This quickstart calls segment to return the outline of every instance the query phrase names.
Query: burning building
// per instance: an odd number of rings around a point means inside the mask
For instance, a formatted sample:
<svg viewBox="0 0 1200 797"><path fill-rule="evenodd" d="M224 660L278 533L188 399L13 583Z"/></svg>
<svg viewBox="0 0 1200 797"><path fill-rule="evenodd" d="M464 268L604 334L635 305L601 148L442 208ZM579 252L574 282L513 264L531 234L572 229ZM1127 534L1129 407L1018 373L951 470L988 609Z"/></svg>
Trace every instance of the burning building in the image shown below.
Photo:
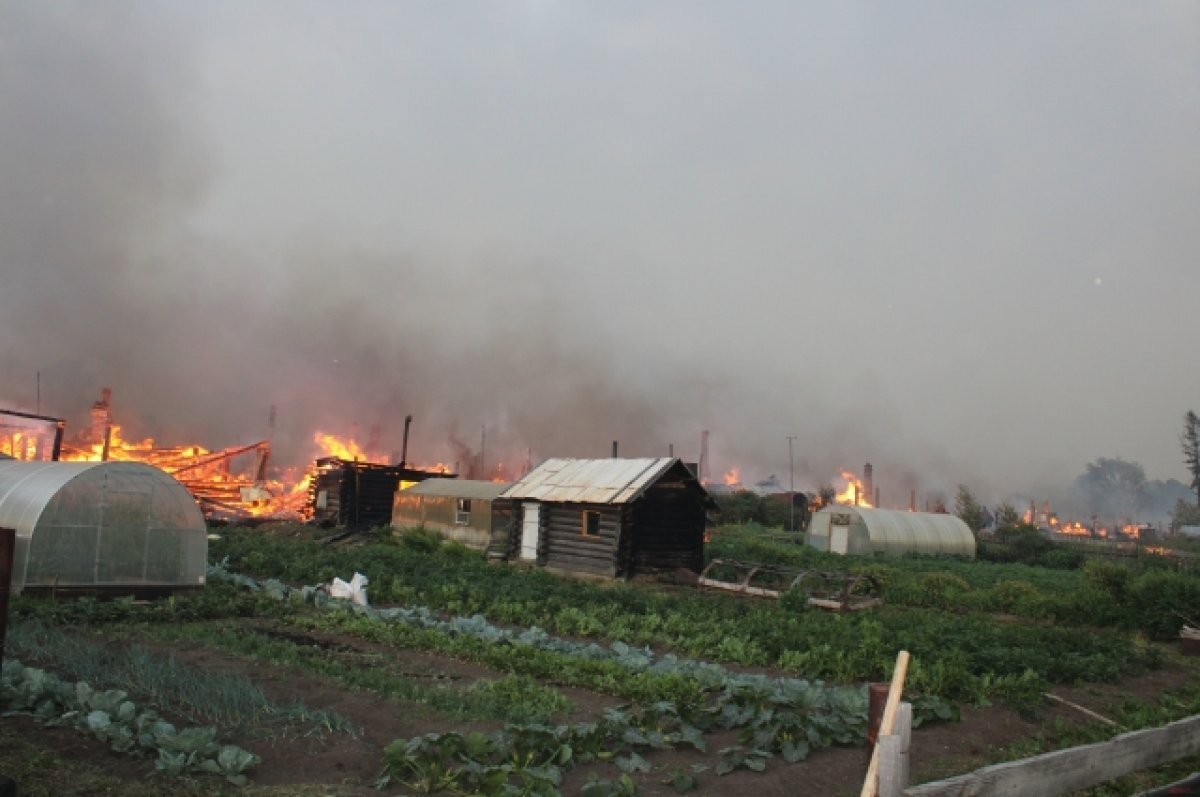
<svg viewBox="0 0 1200 797"><path fill-rule="evenodd" d="M63 419L11 410L0 410L0 454L8 458L25 461L58 460L61 454L65 424Z"/></svg>
<svg viewBox="0 0 1200 797"><path fill-rule="evenodd" d="M325 457L317 460L309 489L311 504L311 520L322 525L341 526L350 529L365 529L388 525L392 522L393 505L397 491L434 477L454 479L455 475L443 470L427 470L408 467L404 464L390 465L350 460L337 457Z"/></svg>

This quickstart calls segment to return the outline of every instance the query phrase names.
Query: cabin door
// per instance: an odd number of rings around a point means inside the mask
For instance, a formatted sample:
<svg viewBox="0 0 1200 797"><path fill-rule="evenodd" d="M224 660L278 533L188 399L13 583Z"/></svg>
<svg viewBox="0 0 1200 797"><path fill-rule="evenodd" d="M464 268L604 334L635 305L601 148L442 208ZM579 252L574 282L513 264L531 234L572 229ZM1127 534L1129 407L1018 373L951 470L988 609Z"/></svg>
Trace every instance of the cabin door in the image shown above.
<svg viewBox="0 0 1200 797"><path fill-rule="evenodd" d="M533 561L537 559L540 533L540 504L533 502L522 504L522 516L521 539L519 559L526 561Z"/></svg>
<svg viewBox="0 0 1200 797"><path fill-rule="evenodd" d="M844 555L848 553L849 526L845 525L832 525L830 531L830 552Z"/></svg>

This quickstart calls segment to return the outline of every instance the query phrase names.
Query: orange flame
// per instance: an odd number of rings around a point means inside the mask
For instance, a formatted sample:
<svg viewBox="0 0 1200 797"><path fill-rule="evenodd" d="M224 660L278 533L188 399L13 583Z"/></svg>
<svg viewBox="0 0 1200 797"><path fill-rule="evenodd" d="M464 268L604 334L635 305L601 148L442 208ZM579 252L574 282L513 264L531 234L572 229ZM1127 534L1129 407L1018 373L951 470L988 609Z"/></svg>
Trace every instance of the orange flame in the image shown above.
<svg viewBox="0 0 1200 797"><path fill-rule="evenodd" d="M1057 533L1073 536L1092 536L1092 531L1077 520L1060 526L1057 519L1053 519L1051 525Z"/></svg>
<svg viewBox="0 0 1200 797"><path fill-rule="evenodd" d="M843 470L840 475L843 485L837 492L834 499L834 503L848 505L854 505L871 508L872 505L861 480L853 473L847 470Z"/></svg>
<svg viewBox="0 0 1200 797"><path fill-rule="evenodd" d="M352 439L318 431L313 434L313 440L321 452L321 457L336 457L340 459L351 461L370 461L370 457L358 443Z"/></svg>
<svg viewBox="0 0 1200 797"><path fill-rule="evenodd" d="M0 438L0 454L4 454L19 460L31 460L36 459L40 442L40 436L35 434L15 432Z"/></svg>
<svg viewBox="0 0 1200 797"><path fill-rule="evenodd" d="M739 468L733 467L723 475L724 484L731 487L741 485Z"/></svg>

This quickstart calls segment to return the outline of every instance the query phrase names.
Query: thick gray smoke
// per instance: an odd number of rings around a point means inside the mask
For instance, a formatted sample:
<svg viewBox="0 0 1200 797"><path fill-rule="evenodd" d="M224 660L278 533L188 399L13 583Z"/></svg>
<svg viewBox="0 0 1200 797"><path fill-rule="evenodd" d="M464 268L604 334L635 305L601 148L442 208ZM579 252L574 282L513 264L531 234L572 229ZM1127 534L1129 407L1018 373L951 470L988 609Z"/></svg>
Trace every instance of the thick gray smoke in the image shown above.
<svg viewBox="0 0 1200 797"><path fill-rule="evenodd" d="M190 42L180 29L141 17L137 7L6 2L0 12L0 239L0 381L6 399L31 407L36 403L36 374L41 371L45 411L75 415L105 379L126 380L126 392L143 410L163 403L169 390L165 385L188 373L186 347L195 344L201 315L195 301L205 290L202 274L176 257L170 242L183 214L204 187L204 152L188 126L186 98L174 93L188 69Z"/></svg>
<svg viewBox="0 0 1200 797"><path fill-rule="evenodd" d="M366 438L368 428L379 425L382 450L398 451L404 415L415 415L409 460L466 465L479 454L512 470L551 455L605 456L616 439L624 456L676 454L697 460L701 429L712 429L713 475L739 465L748 479L785 468L788 401L717 377L727 362L699 375L677 371L663 345L688 331L665 323L660 337L621 345L605 339L597 308L581 300L561 271L546 265L505 262L504 256L463 271L430 256L352 249L315 240L295 245L280 281L253 253L188 236L187 218L210 177L203 136L189 113L196 46L183 19L135 7L51 6L14 3L0 16L0 186L1 339L0 380L6 405L34 409L40 372L41 411L68 417L70 431L84 428L87 409L105 385L114 388L113 413L130 440L153 435L165 444L199 442L215 448L265 437L269 407L277 407L277 460L295 465L312 455L315 430ZM846 426L797 445L797 487L818 486L844 467L859 468L867 452L835 444L851 431ZM814 415L835 409L812 404Z"/></svg>
<svg viewBox="0 0 1200 797"><path fill-rule="evenodd" d="M982 70L957 69L955 42L1028 31L1020 13L976 27L967 12L954 29L906 29L903 41L853 15L828 30L836 44L811 49L762 34L774 12L724 19L725 10L496 9L467 20L402 5L180 4L0 3L0 406L34 410L56 415L78 431L105 385L127 437L225 447L265 438L272 405L277 462L298 465L315 454L315 431L377 439L383 455L400 450L404 416L413 415L410 462L504 463L508 473L548 456L606 456L617 439L622 455L699 457L700 432L710 430L710 475L738 467L746 483L769 476L812 490L870 460L886 506L968 484L989 504L1037 483L1070 481L1091 455L1094 430L1173 445L1173 432L1130 432L1131 423L1178 399L1111 390L1082 414L1070 400L1098 390L1051 396L1056 377L1073 361L1100 386L1126 383L1125 347L1147 364L1145 340L1171 339L1168 329L1097 327L1082 320L1126 316L1109 282L1134 286L1147 308L1188 294L1190 238L1140 199L1193 143L1188 127L1147 99L1147 157L1107 172L1110 154L1127 151L1120 129L1085 149L1076 142L1097 132L1088 115L1059 117L1058 93L1107 110L1111 84L1081 66L1059 82L1058 40L1002 47ZM1159 65L1136 48L1111 71L1138 76L1122 91L1139 96L1166 76L1187 86L1191 61ZM1161 278L1140 287L1126 271L1150 250L1140 240L1183 242L1152 257ZM1077 189L1088 197L1124 197L1129 209L1077 201L1075 174L1107 176L1113 187ZM1079 244L1097 235L1107 282ZM1149 31L1186 29L1149 15ZM1158 385L1161 374L1145 365L1138 379ZM848 84L797 77L847 74ZM1187 201L1161 200L1182 218ZM928 75L955 77L935 92Z"/></svg>
<svg viewBox="0 0 1200 797"><path fill-rule="evenodd" d="M315 430L347 435L380 424L384 448L396 450L405 413L417 415L411 458L421 461L455 456L448 443L457 436L473 442L491 425L493 456L603 453L608 438L622 438L632 453L665 453L668 440L655 433L676 410L667 382L647 390L620 380L616 353L578 333L589 323L536 269L489 270L459 276L407 256L298 245L284 283L261 280L252 252L236 252L187 237L186 217L207 182L204 142L188 113L195 47L183 19L133 6L6 4L0 18L0 265L0 384L6 406L35 409L39 374L42 412L64 415L79 430L102 386L114 387L113 412L129 439L153 434L165 443L202 442L213 447L247 442L267 434L268 406L277 405L280 459L295 462L309 455Z"/></svg>

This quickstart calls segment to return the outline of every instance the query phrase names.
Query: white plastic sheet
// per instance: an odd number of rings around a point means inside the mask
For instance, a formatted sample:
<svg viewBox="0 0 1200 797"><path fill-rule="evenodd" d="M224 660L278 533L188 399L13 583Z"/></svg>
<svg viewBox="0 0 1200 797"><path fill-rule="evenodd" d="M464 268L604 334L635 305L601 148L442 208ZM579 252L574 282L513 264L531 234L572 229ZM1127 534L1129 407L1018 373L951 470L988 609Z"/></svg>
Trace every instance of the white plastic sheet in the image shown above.
<svg viewBox="0 0 1200 797"><path fill-rule="evenodd" d="M328 591L331 597L351 600L355 605L368 606L367 589L368 579L365 575L356 572L349 583L335 576Z"/></svg>

